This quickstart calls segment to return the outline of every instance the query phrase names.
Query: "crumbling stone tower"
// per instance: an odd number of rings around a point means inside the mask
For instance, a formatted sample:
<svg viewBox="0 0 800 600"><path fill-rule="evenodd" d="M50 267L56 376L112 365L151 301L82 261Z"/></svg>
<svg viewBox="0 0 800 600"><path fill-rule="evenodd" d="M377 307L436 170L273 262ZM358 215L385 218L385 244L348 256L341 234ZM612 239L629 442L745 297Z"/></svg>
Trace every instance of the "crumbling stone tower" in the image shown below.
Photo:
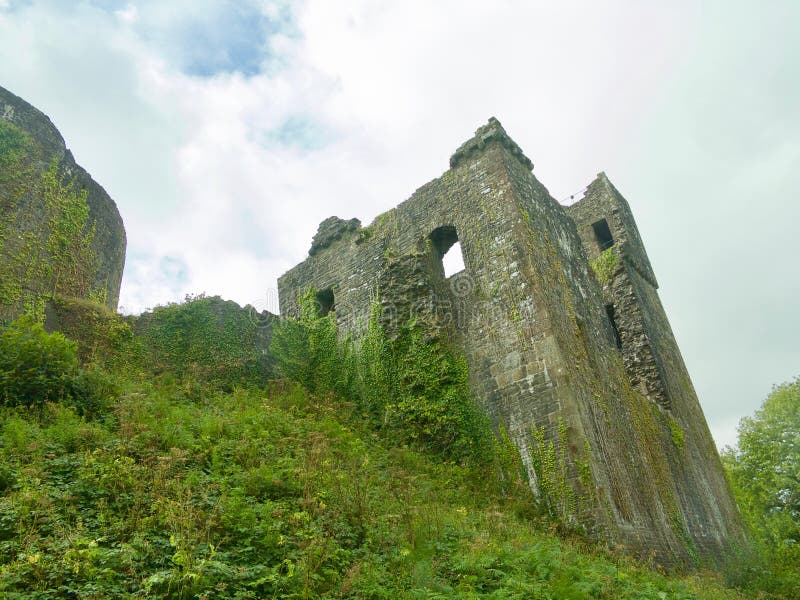
<svg viewBox="0 0 800 600"><path fill-rule="evenodd" d="M326 219L320 226L307 259L278 279L282 314L296 311L298 293L309 287L316 288L323 311L334 310L341 328L357 332L366 322L373 299L380 298L385 326L412 318L424 323L432 336L446 336L468 359L472 392L498 429L505 429L520 451L535 494L554 514L600 539L668 565L720 560L731 546L743 539L738 516L716 449L657 293L657 283L627 203L602 173L588 188L584 198L573 206L562 208L532 174L533 164L494 118L450 158L450 169L363 229L357 220ZM441 258L456 241L460 242L466 269L446 279Z"/></svg>
<svg viewBox="0 0 800 600"><path fill-rule="evenodd" d="M113 310L117 308L126 250L126 236L123 222L116 205L103 188L75 161L62 136L47 116L24 100L0 86L0 323L13 320L23 314L39 314L54 297L89 298Z"/></svg>

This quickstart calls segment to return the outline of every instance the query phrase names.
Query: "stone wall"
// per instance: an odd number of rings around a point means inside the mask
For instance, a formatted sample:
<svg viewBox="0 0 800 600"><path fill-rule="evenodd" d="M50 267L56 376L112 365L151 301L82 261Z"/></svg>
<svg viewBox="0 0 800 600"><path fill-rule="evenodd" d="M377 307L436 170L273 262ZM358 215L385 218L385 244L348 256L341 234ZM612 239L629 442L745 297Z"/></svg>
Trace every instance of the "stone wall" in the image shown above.
<svg viewBox="0 0 800 600"><path fill-rule="evenodd" d="M115 204L102 187L82 168L76 164L62 137L47 116L7 90L0 88L0 270L4 278L0 285L0 321L11 320L23 312L41 313L48 299L54 294L90 297L103 303L110 309L116 309L125 257L126 238L123 223ZM77 224L74 214L65 215L50 203L54 185L62 196L69 194L88 205L88 217L82 225ZM54 243L54 234L64 237L64 242ZM88 248L80 247L82 240L89 240ZM70 231L80 226L80 231Z"/></svg>
<svg viewBox="0 0 800 600"><path fill-rule="evenodd" d="M606 304L612 306L621 339L623 361L630 383L657 407L665 419L679 451L666 454L672 476L676 482L677 497L688 528L702 553L713 554L724 542L725 523L738 523L738 512L732 501L728 483L698 399L657 292L658 285L628 203L603 172L589 186L583 199L569 207L568 212L575 221L587 255L595 259L599 253L599 246L592 225L602 220L607 222L614 239L613 249L621 259L611 278L603 286L603 294Z"/></svg>
<svg viewBox="0 0 800 600"><path fill-rule="evenodd" d="M505 429L520 451L535 494L560 520L597 538L671 565L721 558L731 543L741 541L742 532L718 457L656 293L655 279L629 211L612 224L619 238L619 248L635 247L614 278L616 295L603 290L591 268L584 242L588 239L577 208L569 214L532 175L533 164L493 118L453 154L448 172L417 190L409 199L361 229L353 221L325 220L315 241L313 255L279 279L281 313L287 315L296 311L298 294L309 287L325 291L342 329L356 333L366 324L373 301L380 301L385 329L410 318L424 320L432 336L446 336L468 359L472 392L497 429ZM454 241L459 240L466 269L446 279L440 258ZM621 348L606 306L619 304ZM666 339L651 340L660 331Z"/></svg>

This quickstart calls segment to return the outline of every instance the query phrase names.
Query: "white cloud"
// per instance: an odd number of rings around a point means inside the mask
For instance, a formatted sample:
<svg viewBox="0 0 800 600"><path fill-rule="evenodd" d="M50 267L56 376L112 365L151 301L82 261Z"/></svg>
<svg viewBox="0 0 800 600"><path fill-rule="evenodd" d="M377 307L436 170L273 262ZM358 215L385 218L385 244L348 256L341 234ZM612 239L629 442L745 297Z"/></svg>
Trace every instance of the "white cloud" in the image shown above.
<svg viewBox="0 0 800 600"><path fill-rule="evenodd" d="M138 19L138 10L136 6L132 4L128 4L125 8L118 10L114 13L121 21L125 23L130 24L136 23Z"/></svg>

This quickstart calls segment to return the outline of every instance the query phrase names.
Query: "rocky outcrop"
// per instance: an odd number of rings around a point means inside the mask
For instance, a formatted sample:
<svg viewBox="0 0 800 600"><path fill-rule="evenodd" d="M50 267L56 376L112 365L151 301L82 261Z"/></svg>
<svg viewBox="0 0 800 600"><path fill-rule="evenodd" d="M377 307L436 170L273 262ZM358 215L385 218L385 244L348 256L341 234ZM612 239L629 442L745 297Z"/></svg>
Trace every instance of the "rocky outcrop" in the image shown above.
<svg viewBox="0 0 800 600"><path fill-rule="evenodd" d="M0 321L9 321L26 312L41 317L48 300L57 295L91 299L113 310L117 307L125 256L126 238L123 222L115 203L89 173L76 163L62 136L47 116L17 96L0 87L0 274Z"/></svg>

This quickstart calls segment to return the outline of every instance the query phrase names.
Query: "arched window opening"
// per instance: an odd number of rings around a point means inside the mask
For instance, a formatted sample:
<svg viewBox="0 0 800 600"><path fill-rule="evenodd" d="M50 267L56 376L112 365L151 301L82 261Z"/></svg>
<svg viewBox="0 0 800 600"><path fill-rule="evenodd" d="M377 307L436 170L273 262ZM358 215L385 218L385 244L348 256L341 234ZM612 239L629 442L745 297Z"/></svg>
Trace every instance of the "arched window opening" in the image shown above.
<svg viewBox="0 0 800 600"><path fill-rule="evenodd" d="M445 278L447 278L465 269L462 251L456 228L452 225L446 225L436 229L430 234L429 238L436 252L437 258L442 262L442 271Z"/></svg>

